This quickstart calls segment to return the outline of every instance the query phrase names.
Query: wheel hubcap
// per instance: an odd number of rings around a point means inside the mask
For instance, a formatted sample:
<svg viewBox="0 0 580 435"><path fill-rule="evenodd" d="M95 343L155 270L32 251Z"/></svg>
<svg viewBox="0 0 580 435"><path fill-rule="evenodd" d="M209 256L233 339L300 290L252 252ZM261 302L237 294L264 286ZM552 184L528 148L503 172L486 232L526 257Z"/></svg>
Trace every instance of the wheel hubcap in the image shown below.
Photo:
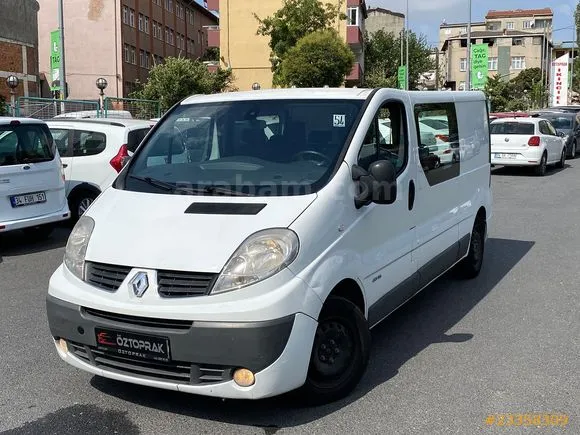
<svg viewBox="0 0 580 435"><path fill-rule="evenodd" d="M341 322L334 320L321 323L318 327L316 333L312 363L319 377L324 379L340 377L346 371L350 365L354 347L354 343L352 335L349 329Z"/></svg>
<svg viewBox="0 0 580 435"><path fill-rule="evenodd" d="M92 203L93 201L93 199L89 198L85 198L81 200L78 207L78 212L79 216L81 216L85 213Z"/></svg>

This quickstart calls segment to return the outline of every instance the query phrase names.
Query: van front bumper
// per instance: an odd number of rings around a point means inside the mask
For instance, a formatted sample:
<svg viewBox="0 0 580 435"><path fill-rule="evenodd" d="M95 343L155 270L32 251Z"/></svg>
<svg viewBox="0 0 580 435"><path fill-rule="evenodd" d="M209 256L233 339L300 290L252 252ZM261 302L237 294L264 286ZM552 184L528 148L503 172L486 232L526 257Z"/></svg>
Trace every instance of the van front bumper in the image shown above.
<svg viewBox="0 0 580 435"><path fill-rule="evenodd" d="M49 295L47 299L47 311L50 330L60 357L69 364L96 375L127 382L154 387L222 398L255 399L278 395L299 388L305 381L317 322L309 316L299 313L278 319L259 322L225 322L191 321L189 326L185 322L129 316L88 309L59 299ZM164 363L121 356L110 352L103 352L97 345L96 328L166 338L169 342L171 360ZM249 387L242 387L233 382L233 372L239 368L247 368L255 374L255 383Z"/></svg>
<svg viewBox="0 0 580 435"><path fill-rule="evenodd" d="M22 229L44 225L66 220L70 218L70 212L68 206L65 201L65 206L59 211L49 214L11 221L0 221L0 233L5 232Z"/></svg>

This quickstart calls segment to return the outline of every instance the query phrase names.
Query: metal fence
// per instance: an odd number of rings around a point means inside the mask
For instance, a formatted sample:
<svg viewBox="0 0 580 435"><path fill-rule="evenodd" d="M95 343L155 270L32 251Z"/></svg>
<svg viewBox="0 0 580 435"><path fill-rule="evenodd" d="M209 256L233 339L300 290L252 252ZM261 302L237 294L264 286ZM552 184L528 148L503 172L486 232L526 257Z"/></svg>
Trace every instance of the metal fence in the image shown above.
<svg viewBox="0 0 580 435"><path fill-rule="evenodd" d="M18 97L16 104L16 116L35 118L44 120L59 117L88 118L102 117L98 101L86 100L64 100L30 97Z"/></svg>
<svg viewBox="0 0 580 435"><path fill-rule="evenodd" d="M104 118L125 117L129 117L126 115L130 114L132 118L139 119L149 119L161 117L160 105L158 101L150 100L123 98L111 97L105 97L103 101L104 111Z"/></svg>

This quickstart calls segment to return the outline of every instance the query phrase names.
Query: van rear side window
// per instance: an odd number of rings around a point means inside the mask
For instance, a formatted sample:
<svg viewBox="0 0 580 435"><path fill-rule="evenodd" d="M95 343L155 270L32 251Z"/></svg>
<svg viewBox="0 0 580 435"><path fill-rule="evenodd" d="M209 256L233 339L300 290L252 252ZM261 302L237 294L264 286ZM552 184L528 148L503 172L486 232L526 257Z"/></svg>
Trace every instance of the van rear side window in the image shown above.
<svg viewBox="0 0 580 435"><path fill-rule="evenodd" d="M55 152L53 142L49 132L40 125L28 124L21 124L17 125L10 125L0 126L0 166L6 166L30 163L39 163L53 160L55 156Z"/></svg>
<svg viewBox="0 0 580 435"><path fill-rule="evenodd" d="M490 125L491 134L514 135L535 135L535 125L531 123L515 122L495 122Z"/></svg>

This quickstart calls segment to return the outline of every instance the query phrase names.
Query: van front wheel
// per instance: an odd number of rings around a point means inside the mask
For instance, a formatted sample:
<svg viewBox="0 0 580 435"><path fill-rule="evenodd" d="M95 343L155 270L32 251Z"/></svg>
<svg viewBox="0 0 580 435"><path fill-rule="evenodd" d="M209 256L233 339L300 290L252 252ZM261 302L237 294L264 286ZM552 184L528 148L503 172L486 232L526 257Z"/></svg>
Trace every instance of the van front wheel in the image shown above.
<svg viewBox="0 0 580 435"><path fill-rule="evenodd" d="M326 302L321 312L317 329L314 340L307 379L300 391L301 398L310 404L314 405L328 403L341 399L350 393L359 382L367 366L370 352L370 332L364 315L356 305L346 299L338 297L331 297Z"/></svg>

